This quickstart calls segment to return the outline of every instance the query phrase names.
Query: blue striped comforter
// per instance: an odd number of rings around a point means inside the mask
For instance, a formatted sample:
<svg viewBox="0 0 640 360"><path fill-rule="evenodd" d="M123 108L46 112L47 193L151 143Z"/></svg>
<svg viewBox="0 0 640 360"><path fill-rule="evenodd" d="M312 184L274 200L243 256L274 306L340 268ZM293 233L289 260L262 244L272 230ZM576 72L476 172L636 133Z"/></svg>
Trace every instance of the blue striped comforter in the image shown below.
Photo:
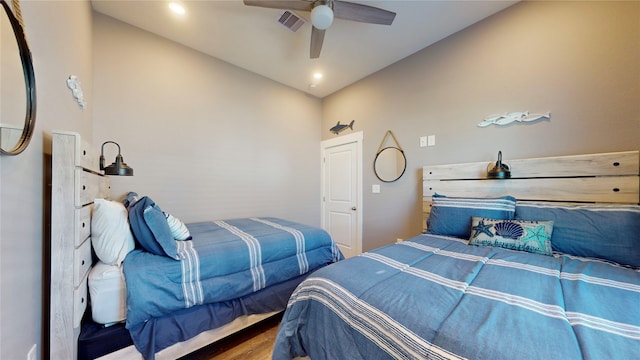
<svg viewBox="0 0 640 360"><path fill-rule="evenodd" d="M322 229L276 218L248 218L187 224L192 236L191 241L177 241L180 261L139 250L135 250L128 255L123 263L127 289L127 329L151 318L163 316L172 312L198 305L225 301L243 296L327 265L344 258L328 234Z"/></svg>
<svg viewBox="0 0 640 360"><path fill-rule="evenodd" d="M565 256L547 256L490 247L472 246L461 240L425 234L411 240L377 249L319 270L304 281L292 295L279 330L273 355L276 360L308 355L314 360L329 359L581 359L640 359L640 272L601 261Z"/></svg>

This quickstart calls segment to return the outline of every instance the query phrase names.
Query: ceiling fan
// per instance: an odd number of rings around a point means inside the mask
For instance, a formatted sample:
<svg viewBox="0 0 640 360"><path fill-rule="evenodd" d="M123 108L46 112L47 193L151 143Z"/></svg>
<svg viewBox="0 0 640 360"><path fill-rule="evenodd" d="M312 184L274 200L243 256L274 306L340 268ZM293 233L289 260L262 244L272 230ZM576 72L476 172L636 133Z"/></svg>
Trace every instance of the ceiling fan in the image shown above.
<svg viewBox="0 0 640 360"><path fill-rule="evenodd" d="M269 8L311 11L311 21L313 25L312 29L310 51L310 59L318 58L320 54L326 29L328 29L332 23L334 18L384 25L391 25L394 19L396 14L390 11L366 5L344 1L336 0L244 0L244 5Z"/></svg>

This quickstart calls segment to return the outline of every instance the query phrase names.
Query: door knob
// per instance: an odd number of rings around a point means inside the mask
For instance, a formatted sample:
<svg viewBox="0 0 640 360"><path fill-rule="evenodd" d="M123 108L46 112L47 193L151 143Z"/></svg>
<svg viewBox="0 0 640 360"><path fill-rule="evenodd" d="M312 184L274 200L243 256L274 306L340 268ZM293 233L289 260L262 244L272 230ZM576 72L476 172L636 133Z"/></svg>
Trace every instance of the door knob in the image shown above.
<svg viewBox="0 0 640 360"><path fill-rule="evenodd" d="M354 211L358 209L354 206L350 209Z"/></svg>

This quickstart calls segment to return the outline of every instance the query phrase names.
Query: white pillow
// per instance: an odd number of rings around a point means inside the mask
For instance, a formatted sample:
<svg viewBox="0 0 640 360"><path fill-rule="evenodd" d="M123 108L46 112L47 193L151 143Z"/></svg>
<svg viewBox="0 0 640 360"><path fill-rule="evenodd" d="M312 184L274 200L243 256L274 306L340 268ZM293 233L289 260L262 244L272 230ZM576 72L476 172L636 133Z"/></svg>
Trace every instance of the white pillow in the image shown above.
<svg viewBox="0 0 640 360"><path fill-rule="evenodd" d="M124 205L118 202L101 199L95 199L94 204L93 214L91 222L91 239L94 250L99 259L106 264L113 265L120 265L128 253L134 249L134 241L127 218L128 214Z"/></svg>
<svg viewBox="0 0 640 360"><path fill-rule="evenodd" d="M191 238L190 232L184 223L180 220L172 215L165 212L164 214L166 218L173 237L176 240L187 240Z"/></svg>
<svg viewBox="0 0 640 360"><path fill-rule="evenodd" d="M126 301L126 285L123 272L123 268L119 266L105 264L99 261L94 265L89 274L88 279L88 285L91 301L92 317L95 322L101 324L108 326L126 319L127 310Z"/></svg>

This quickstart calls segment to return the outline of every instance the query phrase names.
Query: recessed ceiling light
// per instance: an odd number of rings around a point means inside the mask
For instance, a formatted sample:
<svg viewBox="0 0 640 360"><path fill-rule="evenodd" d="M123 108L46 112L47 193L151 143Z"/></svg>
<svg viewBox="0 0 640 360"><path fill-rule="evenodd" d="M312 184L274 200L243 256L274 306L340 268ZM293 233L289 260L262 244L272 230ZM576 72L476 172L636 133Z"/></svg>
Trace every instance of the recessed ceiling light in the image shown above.
<svg viewBox="0 0 640 360"><path fill-rule="evenodd" d="M324 76L322 75L324 74L317 72L313 74L313 77L316 79L320 79Z"/></svg>
<svg viewBox="0 0 640 360"><path fill-rule="evenodd" d="M184 15L186 12L185 8L180 4L176 2L170 2L169 4L169 8L175 13L180 15Z"/></svg>

